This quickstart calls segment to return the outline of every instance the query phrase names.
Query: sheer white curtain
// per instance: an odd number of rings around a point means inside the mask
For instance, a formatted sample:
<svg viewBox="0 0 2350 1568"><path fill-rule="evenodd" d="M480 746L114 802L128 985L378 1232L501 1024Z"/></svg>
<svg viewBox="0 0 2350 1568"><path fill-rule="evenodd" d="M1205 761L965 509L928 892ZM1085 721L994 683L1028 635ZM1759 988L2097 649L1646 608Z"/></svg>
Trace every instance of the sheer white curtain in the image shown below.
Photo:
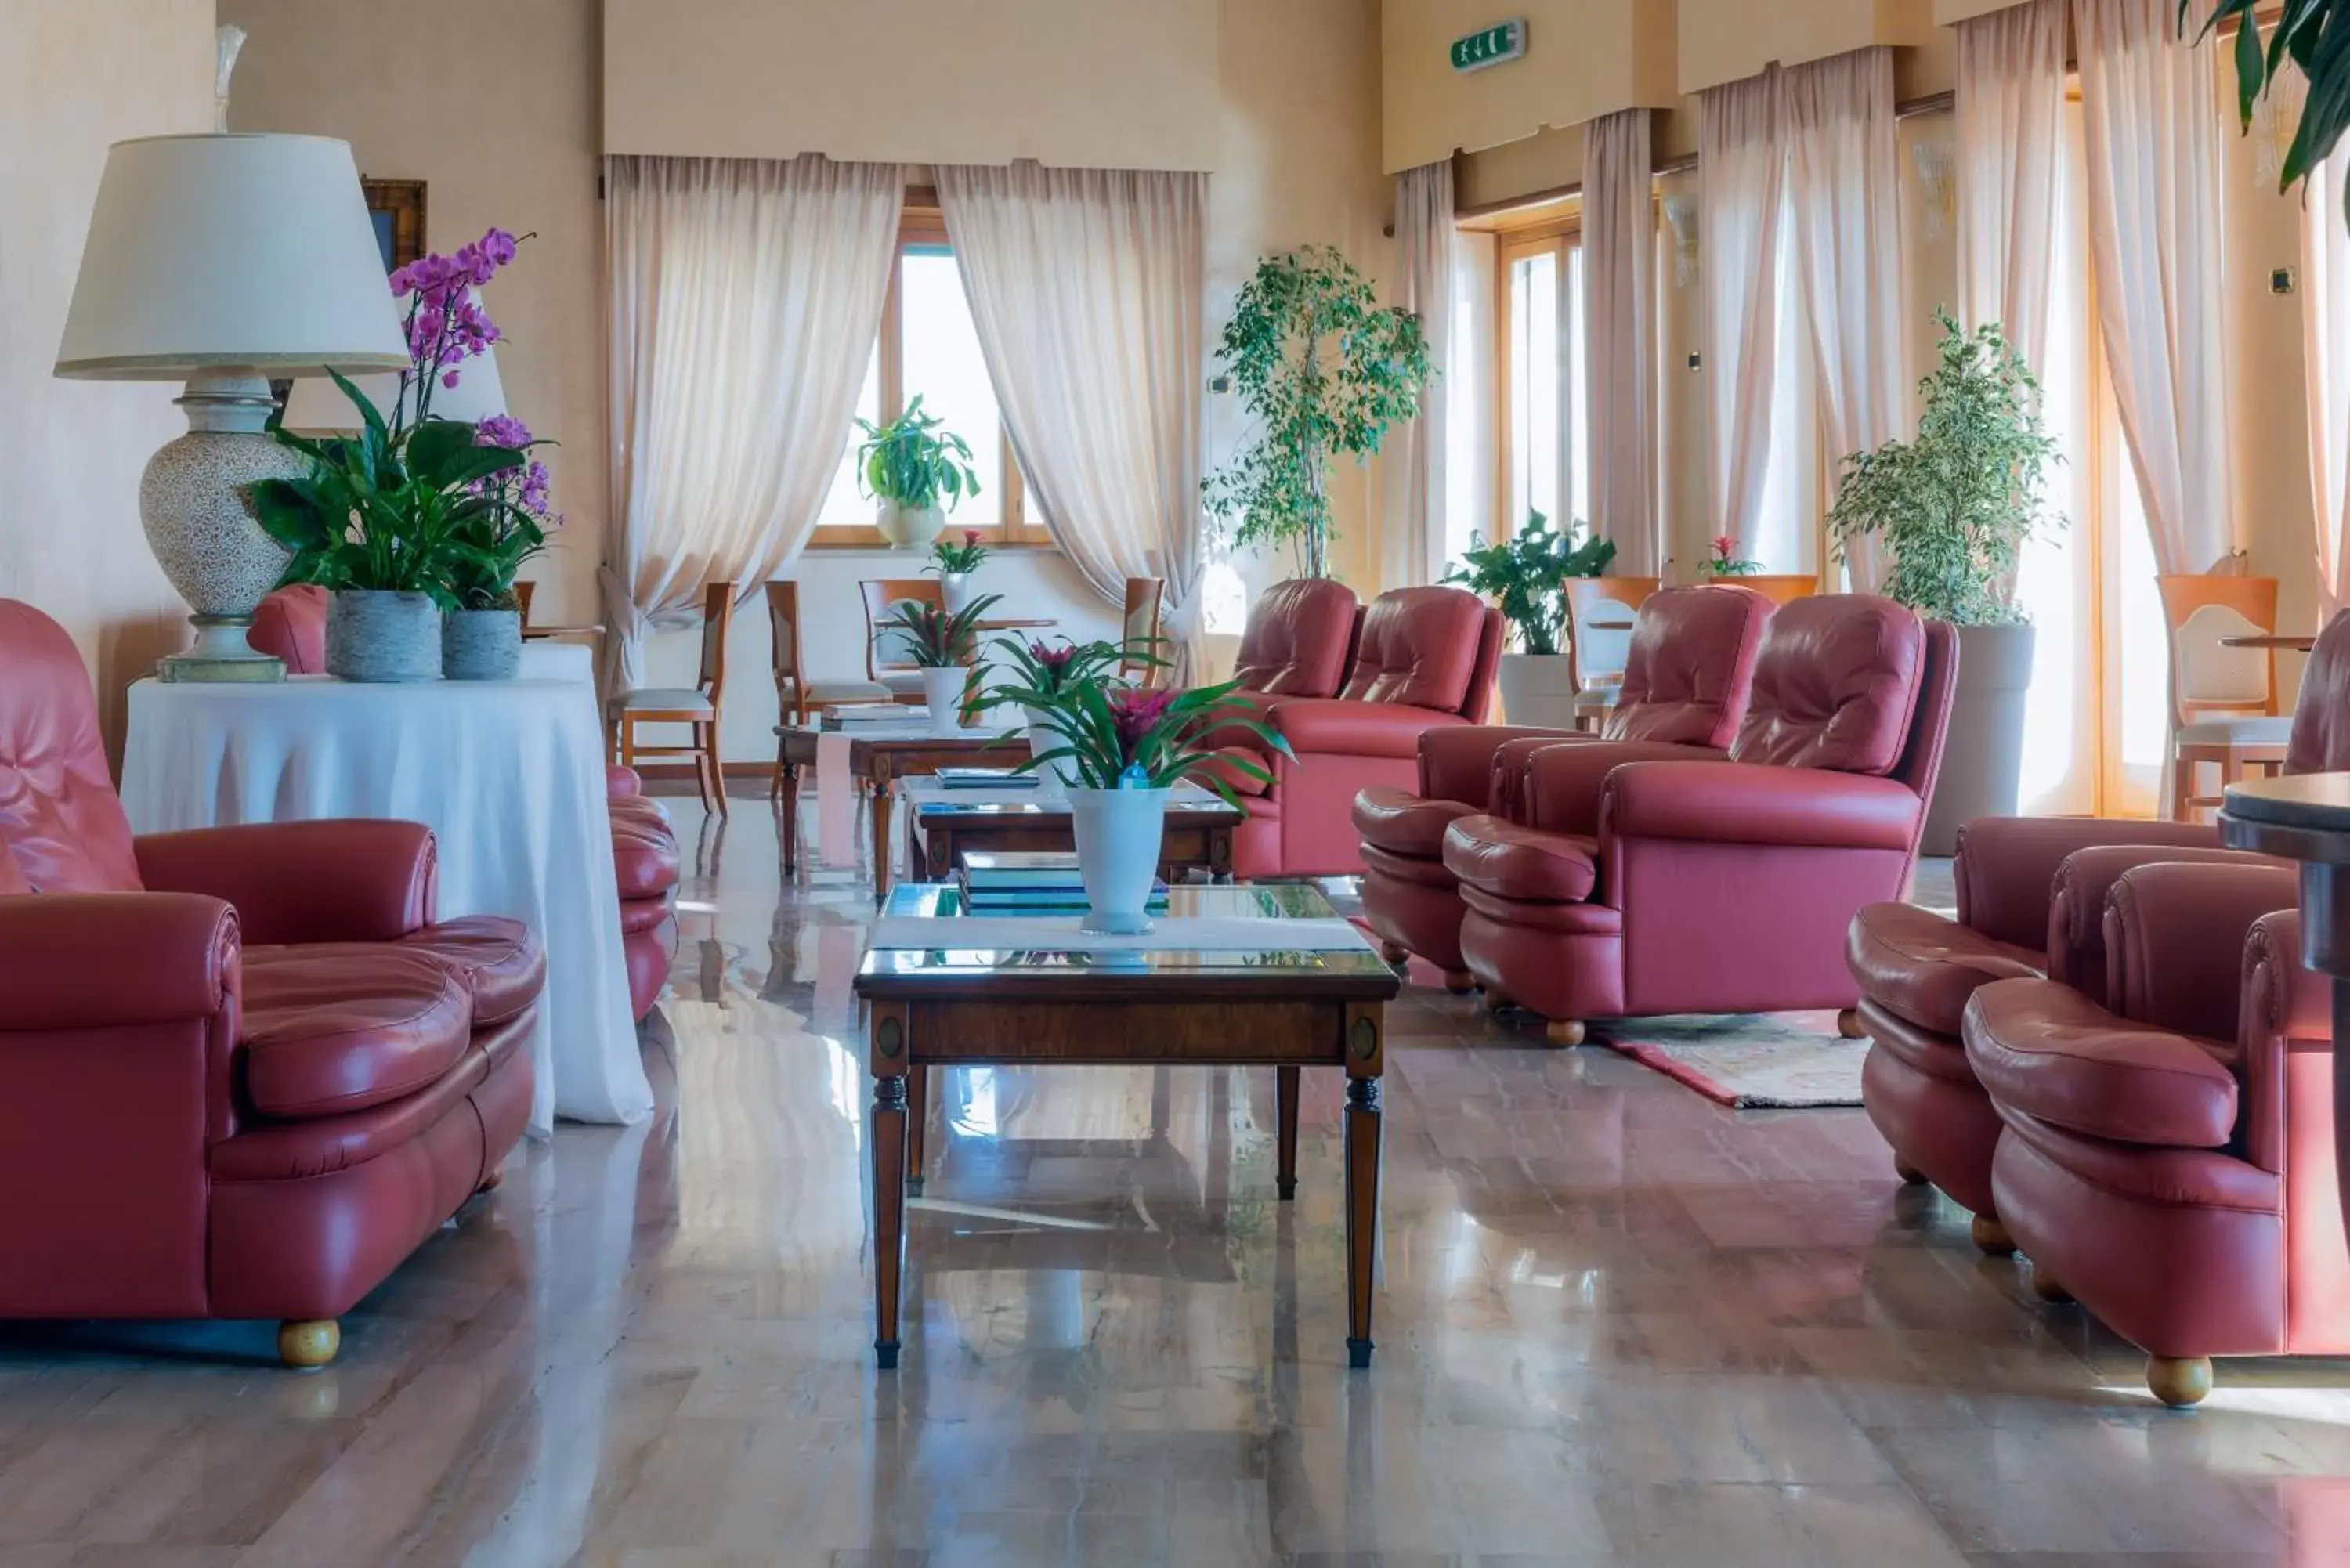
<svg viewBox="0 0 2350 1568"><path fill-rule="evenodd" d="M612 509L601 572L608 691L640 684L643 639L654 626L688 623L707 582L732 580L749 587L775 574L806 541L835 474L877 331L894 254L904 181L899 165L837 163L812 154L785 161L618 156L607 159L606 239L609 304Z"/></svg>
<svg viewBox="0 0 2350 1568"><path fill-rule="evenodd" d="M1637 109L1596 119L1586 130L1582 241L1586 334L1585 406L1587 411L1592 522L1596 534L1617 544L1616 570L1633 577L1659 576L1665 554L1659 494L1656 239L1650 110Z"/></svg>
<svg viewBox="0 0 2350 1568"><path fill-rule="evenodd" d="M1446 503L1443 514L1442 558L1448 563L1461 558L1472 545L1472 535L1493 535L1500 452L1496 393L1497 300L1497 246L1494 234L1455 229L1453 235L1452 305L1445 384L1439 389L1446 403Z"/></svg>
<svg viewBox="0 0 2350 1568"><path fill-rule="evenodd" d="M1105 601L1122 604L1127 576L1163 577L1169 600L1165 633L1176 645L1178 679L1188 677L1201 629L1203 308L1206 173L1062 169L1024 162L1007 167L940 165L936 172L941 208L1008 432L1055 542Z"/></svg>
<svg viewBox="0 0 2350 1568"><path fill-rule="evenodd" d="M1434 583L1444 570L1450 441L1447 377L1451 360L1455 252L1454 180L1450 159L1403 171L1397 178L1395 222L1400 286L1398 303L1419 315L1430 360L1440 377L1424 394L1418 417L1396 426L1383 456L1387 501L1383 568L1386 587Z"/></svg>
<svg viewBox="0 0 2350 1568"><path fill-rule="evenodd" d="M2350 602L2350 236L2345 231L2344 193L2350 182L2350 145L2345 145L2322 165L2311 179L2302 216L2303 263L2302 288L2310 433L2311 477L2315 523L2314 552L2323 611L2327 618Z"/></svg>
<svg viewBox="0 0 2350 1568"><path fill-rule="evenodd" d="M2235 549L2223 355L2223 234L2217 80L2210 56L2176 37L2176 0L2074 0L2086 147L2087 210L2097 306L2116 401L2159 571L2200 574Z"/></svg>
<svg viewBox="0 0 2350 1568"><path fill-rule="evenodd" d="M1781 141L1783 75L1775 67L1759 77L1704 90L1700 96L1700 243L1703 248L1702 271L1705 369L1711 385L1713 532L1730 536L1742 555L1752 555L1763 504L1777 354L1776 280L1785 161Z"/></svg>
<svg viewBox="0 0 2350 1568"><path fill-rule="evenodd" d="M1960 24L1957 30L1956 122L1958 283L1961 320L1970 328L1997 321L2019 354L2039 372L2047 367L2050 299L2057 210L2065 151L2066 42L2064 0L2035 0Z"/></svg>
<svg viewBox="0 0 2350 1568"><path fill-rule="evenodd" d="M1908 423L1897 125L1891 49L1876 47L1799 67L1784 72L1789 200L1803 291L1810 321L1826 466L1835 475L1846 455L1869 451L1906 434ZM1846 551L1855 590L1873 593L1883 580L1882 551L1877 539L1854 540Z"/></svg>

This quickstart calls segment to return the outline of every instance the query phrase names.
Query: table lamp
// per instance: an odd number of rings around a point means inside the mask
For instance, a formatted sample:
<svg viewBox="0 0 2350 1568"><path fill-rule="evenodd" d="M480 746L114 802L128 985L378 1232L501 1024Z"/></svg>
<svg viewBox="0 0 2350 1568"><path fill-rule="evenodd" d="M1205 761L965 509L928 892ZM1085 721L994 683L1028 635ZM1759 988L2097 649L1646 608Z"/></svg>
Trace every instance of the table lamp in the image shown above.
<svg viewBox="0 0 2350 1568"><path fill-rule="evenodd" d="M297 135L216 133L139 139L114 144L103 172L55 370L62 378L182 381L189 431L156 452L140 480L141 523L164 575L194 611L195 646L161 662L163 680L266 680L283 679L283 664L252 650L244 635L256 606L276 585L291 556L255 520L249 489L261 479L298 477L307 462L267 434L271 377L321 377L329 367L348 375L403 369L411 360L350 148L342 140Z"/></svg>

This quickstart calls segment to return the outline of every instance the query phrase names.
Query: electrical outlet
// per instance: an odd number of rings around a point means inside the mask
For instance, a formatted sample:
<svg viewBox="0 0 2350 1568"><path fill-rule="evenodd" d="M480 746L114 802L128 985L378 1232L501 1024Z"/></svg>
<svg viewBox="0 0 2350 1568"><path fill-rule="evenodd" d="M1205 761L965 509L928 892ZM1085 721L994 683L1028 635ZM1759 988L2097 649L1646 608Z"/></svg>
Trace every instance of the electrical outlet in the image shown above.
<svg viewBox="0 0 2350 1568"><path fill-rule="evenodd" d="M2272 270L2270 276L2270 289L2272 295L2286 296L2293 294L2296 288L2295 274L2291 267L2281 267Z"/></svg>
<svg viewBox="0 0 2350 1568"><path fill-rule="evenodd" d="M1687 358L1687 368L1690 371L1696 372L1702 370L1702 355L1698 352L1690 352Z"/></svg>
<svg viewBox="0 0 2350 1568"><path fill-rule="evenodd" d="M1228 394L1231 390L1231 380L1229 376L1220 374L1211 379L1208 383L1208 389L1212 393L1220 395Z"/></svg>

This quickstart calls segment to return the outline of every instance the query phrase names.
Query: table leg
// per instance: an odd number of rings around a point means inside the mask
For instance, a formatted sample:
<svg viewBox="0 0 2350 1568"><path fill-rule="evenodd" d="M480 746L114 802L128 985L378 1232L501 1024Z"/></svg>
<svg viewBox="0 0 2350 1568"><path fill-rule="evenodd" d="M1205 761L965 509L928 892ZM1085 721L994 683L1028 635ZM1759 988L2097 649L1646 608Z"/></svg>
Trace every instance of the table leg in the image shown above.
<svg viewBox="0 0 2350 1568"><path fill-rule="evenodd" d="M1277 1195L1283 1202L1294 1199L1296 1185L1296 1167L1301 1068L1295 1064L1276 1067Z"/></svg>
<svg viewBox="0 0 2350 1568"><path fill-rule="evenodd" d="M912 1065L908 1069L907 1081L908 1122L905 1154L906 1187L910 1195L920 1196L923 1191L925 1163L926 1131L931 1069L922 1065Z"/></svg>
<svg viewBox="0 0 2350 1568"><path fill-rule="evenodd" d="M894 788L888 779L874 780L871 799L872 837L874 859L873 872L877 902L885 899L891 882L893 846L890 832Z"/></svg>
<svg viewBox="0 0 2350 1568"><path fill-rule="evenodd" d="M797 862L799 803L798 796L798 766L795 763L779 763L780 832L782 840L782 867L784 877L790 879L795 873Z"/></svg>
<svg viewBox="0 0 2350 1568"><path fill-rule="evenodd" d="M1379 1192L1382 1121L1378 1077L1349 1078L1345 1128L1348 1333L1347 1345L1350 1368L1368 1367L1374 1345L1371 1336L1376 1250L1378 1238Z"/></svg>
<svg viewBox="0 0 2350 1568"><path fill-rule="evenodd" d="M883 1076L876 1079L871 1136L874 1173L874 1257L877 1366L884 1371L897 1368L899 1352L899 1289L904 1251L904 1190L908 1115L908 1085L905 1076Z"/></svg>

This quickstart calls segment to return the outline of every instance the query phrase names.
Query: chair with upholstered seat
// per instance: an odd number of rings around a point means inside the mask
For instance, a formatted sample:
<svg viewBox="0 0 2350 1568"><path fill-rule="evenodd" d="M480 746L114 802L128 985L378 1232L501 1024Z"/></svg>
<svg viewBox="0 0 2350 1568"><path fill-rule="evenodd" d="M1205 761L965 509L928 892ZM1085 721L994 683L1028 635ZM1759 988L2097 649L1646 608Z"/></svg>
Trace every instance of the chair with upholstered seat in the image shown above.
<svg viewBox="0 0 2350 1568"><path fill-rule="evenodd" d="M2170 697L2174 729L2171 816L2188 822L2203 807L2218 808L2225 788L2253 772L2276 774L2284 760L2291 720L2280 715L2274 651L2225 647L2226 639L2274 632L2279 584L2276 578L2198 573L2158 577L2170 639ZM2218 768L2218 788L2209 794L2198 793L2199 774L2206 764Z"/></svg>
<svg viewBox="0 0 2350 1568"><path fill-rule="evenodd" d="M632 769L642 760L682 757L692 761L703 806L723 817L727 813L719 752L727 638L735 596L733 582L711 583L704 590L702 637L697 682L693 688L641 688L617 693L607 701L607 727L616 762ZM638 727L649 724L689 726L692 741L686 746L647 745L635 738Z"/></svg>
<svg viewBox="0 0 2350 1568"><path fill-rule="evenodd" d="M876 680L812 680L805 665L796 582L775 579L764 586L771 627L773 671L776 688L779 715L789 723L806 725L811 709L835 703L891 701L891 690Z"/></svg>
<svg viewBox="0 0 2350 1568"><path fill-rule="evenodd" d="M906 646L904 635L887 625L899 606L909 603L944 607L943 587L935 576L907 579L868 579L858 583L867 628L867 660L868 680L887 689L891 700L903 703L920 703L925 700L921 673Z"/></svg>
<svg viewBox="0 0 2350 1568"><path fill-rule="evenodd" d="M1600 577L1569 579L1564 593L1570 676L1575 692L1576 727L1600 730L1622 687L1638 609L1662 585L1657 577Z"/></svg>

